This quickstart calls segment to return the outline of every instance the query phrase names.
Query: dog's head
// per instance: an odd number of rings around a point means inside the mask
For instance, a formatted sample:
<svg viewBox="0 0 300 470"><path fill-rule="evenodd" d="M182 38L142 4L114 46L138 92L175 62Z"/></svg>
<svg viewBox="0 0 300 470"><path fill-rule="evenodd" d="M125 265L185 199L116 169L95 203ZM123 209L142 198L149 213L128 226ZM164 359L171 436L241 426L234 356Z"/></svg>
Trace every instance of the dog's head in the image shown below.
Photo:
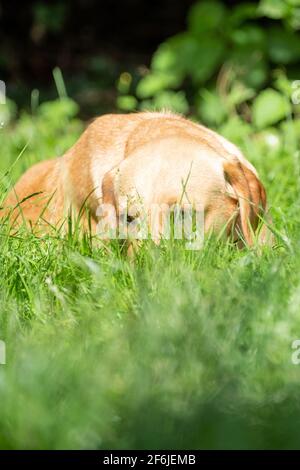
<svg viewBox="0 0 300 470"><path fill-rule="evenodd" d="M266 209L266 197L264 188L256 174L235 158L227 161L205 146L189 139L171 138L148 144L137 149L117 167L105 175L102 186L103 199L98 214L100 218L102 232L107 234L116 231L135 238L146 238L150 237L156 241L169 234L170 212L175 213L175 219L182 225L182 214L186 224L182 229L191 230L186 219L190 220L194 211L198 216L197 223L203 226L196 226L205 233L214 232L225 237L232 237L249 245L253 244L255 232Z"/></svg>

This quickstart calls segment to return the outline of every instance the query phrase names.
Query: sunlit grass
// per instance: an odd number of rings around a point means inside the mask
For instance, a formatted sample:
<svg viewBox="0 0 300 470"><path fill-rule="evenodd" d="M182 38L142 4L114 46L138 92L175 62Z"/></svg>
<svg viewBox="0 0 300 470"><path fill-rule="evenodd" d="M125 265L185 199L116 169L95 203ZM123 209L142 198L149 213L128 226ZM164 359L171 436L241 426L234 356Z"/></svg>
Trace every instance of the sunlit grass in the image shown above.
<svg viewBox="0 0 300 470"><path fill-rule="evenodd" d="M267 187L275 227L281 237L276 248L238 250L228 243L209 240L200 251L187 251L181 243L167 242L158 247L150 242L143 243L133 263L113 243L109 250L97 243L77 237L47 236L40 238L22 231L15 237L8 236L5 226L1 226L0 249L0 339L5 340L7 349L7 364L0 367L0 448L230 448L299 447L298 429L300 417L299 398L300 367L291 364L292 341L300 337L300 316L299 197L294 155L286 153L265 154L256 146L253 155L247 155L256 165ZM76 139L81 124L72 119L64 130L53 128L49 114L33 119L27 116L15 126L1 130L1 152L2 192L31 162L57 155L58 146L61 154ZM43 125L43 133L32 139L10 175L4 172L17 158L27 141L26 135Z"/></svg>

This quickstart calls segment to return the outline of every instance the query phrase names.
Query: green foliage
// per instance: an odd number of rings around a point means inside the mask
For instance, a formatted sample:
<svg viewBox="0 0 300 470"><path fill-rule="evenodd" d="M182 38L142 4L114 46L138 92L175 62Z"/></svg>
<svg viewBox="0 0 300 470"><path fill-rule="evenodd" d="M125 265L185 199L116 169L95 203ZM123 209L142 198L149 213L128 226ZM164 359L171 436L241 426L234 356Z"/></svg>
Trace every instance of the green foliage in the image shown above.
<svg viewBox="0 0 300 470"><path fill-rule="evenodd" d="M142 110L150 110L155 111L156 107L162 110L169 110L170 108L175 112L184 114L188 112L189 107L184 91L173 92L175 91L162 91L156 95L156 100L155 104L150 100L144 100L143 103Z"/></svg>
<svg viewBox="0 0 300 470"><path fill-rule="evenodd" d="M137 89L137 96L140 98L149 98L167 88L171 86L175 86L179 84L179 82L177 78L168 73L164 73L160 71L155 71L149 74L138 84Z"/></svg>
<svg viewBox="0 0 300 470"><path fill-rule="evenodd" d="M7 99L6 104L0 105L0 116L4 118L3 126L0 130L1 136L1 149L2 153L0 163L0 189L5 181L4 187L8 186L10 180L10 176L14 177L38 160L50 158L62 155L75 141L83 129L83 123L76 118L78 110L78 106L74 101L69 98L63 98L58 100L42 103L35 111L34 116L30 116L27 112L21 112L18 121L14 120L16 113L16 105ZM17 159L18 155L22 155L17 166L14 166L13 156ZM7 173L7 169L13 164L12 171ZM4 181L1 175L6 174ZM26 151L23 155L24 148Z"/></svg>
<svg viewBox="0 0 300 470"><path fill-rule="evenodd" d="M273 19L281 19L289 26L295 29L300 29L300 4L299 0L261 0L259 10L261 14Z"/></svg>
<svg viewBox="0 0 300 470"><path fill-rule="evenodd" d="M259 128L264 128L270 125L275 124L279 121L288 116L291 111L291 106L287 98L278 92L274 90L270 89L266 89L259 94L257 98L255 98L253 105L253 121L255 125Z"/></svg>
<svg viewBox="0 0 300 470"><path fill-rule="evenodd" d="M300 417L297 401L300 369L291 363L292 341L300 335L299 306L300 247L298 237L300 225L299 208L299 119L284 121L275 128L259 124L265 118L264 109L277 103L275 113L291 90L289 81L281 73L275 79L276 89L262 91L254 101L257 112L259 129L255 130L233 110L246 98L252 100L251 90L238 82L232 81L230 98L204 89L198 103L207 119L217 125L221 133L238 143L246 155L256 166L267 189L277 241L277 248L237 250L234 246L208 238L202 251L188 252L180 242L165 242L158 247L145 240L134 262L130 262L113 242L108 246L95 238L79 237L75 231L65 236L59 233L38 238L25 231L9 237L5 223L1 226L0 249L0 339L6 342L8 363L0 368L0 448L51 449L74 448L213 448L299 448L297 428ZM12 177L14 181L32 163L64 153L77 138L83 126L76 117L77 105L67 97L58 100L34 105L34 116L22 112L16 121L14 103L8 102L0 108L8 118L1 131L0 196L2 200ZM183 93L168 90L161 93L162 107L171 102L183 112L187 103ZM125 75L121 88L128 93L131 85L131 78ZM223 119L215 120L219 110Z"/></svg>
<svg viewBox="0 0 300 470"><path fill-rule="evenodd" d="M198 103L198 113L202 115L204 121L212 125L217 126L223 122L227 115L227 110L226 105L219 95L216 91L211 91L204 89L199 96Z"/></svg>
<svg viewBox="0 0 300 470"><path fill-rule="evenodd" d="M16 115L17 108L14 102L8 99L7 98L5 103L0 103L0 122L2 126L2 127L9 124L13 119Z"/></svg>
<svg viewBox="0 0 300 470"><path fill-rule="evenodd" d="M122 106L122 99L117 100L120 109L160 109L165 107L178 112L189 113L209 125L218 126L239 115L259 129L278 123L288 116L298 117L299 109L292 102L292 86L293 78L300 74L300 39L296 20L300 7L297 1L289 0L263 0L258 3L243 3L229 10L222 2L216 0L196 2L191 8L187 20L187 30L167 40L159 46L152 58L150 70L142 76L136 86L136 80L131 80L129 87L125 91L119 90L120 94L136 96L138 101L130 100L130 108ZM291 91L289 96L277 86L276 77L280 71ZM265 17L270 18L267 24Z"/></svg>
<svg viewBox="0 0 300 470"><path fill-rule="evenodd" d="M16 236L8 236L5 225L1 226L0 249L0 339L7 343L7 364L0 367L0 448L51 449L74 448L299 448L297 428L300 417L297 403L300 368L291 363L292 341L300 335L299 306L300 247L299 242L299 159L296 149L300 128L299 121L285 122L281 129L269 128L252 135L251 126L235 115L220 127L222 133L239 142L247 157L256 165L267 188L278 239L277 250L240 249L209 239L201 251L186 251L181 243L167 242L157 247L146 241L132 264L112 242L108 248L98 240L58 234L37 238L23 230ZM75 141L82 126L76 118L77 107L69 98L37 106L34 117L25 113L1 129L1 195L9 183L3 176L14 163L13 180L31 164L61 153ZM221 103L215 95L204 93L202 100L215 100L215 110ZM276 79L283 89L286 85L282 76Z"/></svg>
<svg viewBox="0 0 300 470"><path fill-rule="evenodd" d="M270 59L276 64L283 64L298 63L300 59L300 46L299 35L291 31L286 31L278 27L272 27L269 32L268 51Z"/></svg>
<svg viewBox="0 0 300 470"><path fill-rule="evenodd" d="M130 95L122 95L124 96L119 96L117 100L117 105L120 110L129 112L134 110L136 109L137 101L135 97Z"/></svg>
<svg viewBox="0 0 300 470"><path fill-rule="evenodd" d="M211 1L204 1L194 4L191 8L189 13L187 22L189 31L196 37L202 39L204 34L214 32L222 29L227 13L224 5L217 1L213 0Z"/></svg>

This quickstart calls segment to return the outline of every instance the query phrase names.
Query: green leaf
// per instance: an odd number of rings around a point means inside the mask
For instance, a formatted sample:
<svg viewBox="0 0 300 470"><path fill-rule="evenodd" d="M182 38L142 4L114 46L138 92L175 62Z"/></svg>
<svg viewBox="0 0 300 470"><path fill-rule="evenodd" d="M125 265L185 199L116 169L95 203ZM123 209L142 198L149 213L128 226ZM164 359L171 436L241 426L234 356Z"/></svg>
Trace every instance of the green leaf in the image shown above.
<svg viewBox="0 0 300 470"><path fill-rule="evenodd" d="M254 49L251 47L238 47L233 50L231 58L231 62L233 65L236 76L239 80L244 82L246 86L257 89L264 85L267 80L268 76L268 65L262 50L258 49Z"/></svg>
<svg viewBox="0 0 300 470"><path fill-rule="evenodd" d="M58 100L45 102L40 105L38 109L38 114L46 120L50 119L48 120L58 123L61 121L66 120L72 118L76 116L79 110L79 106L75 101L67 97L65 97Z"/></svg>
<svg viewBox="0 0 300 470"><path fill-rule="evenodd" d="M14 119L17 113L17 108L16 104L12 101L6 98L5 103L0 103L0 133L2 129L2 128Z"/></svg>
<svg viewBox="0 0 300 470"><path fill-rule="evenodd" d="M284 72L281 70L275 72L274 74L275 78L274 87L275 85L276 89L289 98L292 97L293 92L297 89L293 87L293 83L297 83L288 79Z"/></svg>
<svg viewBox="0 0 300 470"><path fill-rule="evenodd" d="M176 47L172 46L172 41L168 41L161 44L153 55L151 63L151 69L155 71L164 72L174 71L179 69L178 59L178 55Z"/></svg>
<svg viewBox="0 0 300 470"><path fill-rule="evenodd" d="M217 39L209 38L205 38L199 46L197 55L192 63L192 67L191 74L195 81L200 83L205 81L211 78L221 64L224 56L225 49L225 45Z"/></svg>
<svg viewBox="0 0 300 470"><path fill-rule="evenodd" d="M171 87L175 87L179 85L179 78L171 74L155 72L151 72L143 78L142 78L140 82L138 83L136 93L139 98L143 99L151 97L163 90Z"/></svg>
<svg viewBox="0 0 300 470"><path fill-rule="evenodd" d="M291 106L287 98L278 92L272 89L267 89L262 92L259 95L255 100L253 104L253 121L256 126L261 129L274 124L286 117L291 111Z"/></svg>
<svg viewBox="0 0 300 470"><path fill-rule="evenodd" d="M137 107L137 99L133 96L129 95L125 95L123 96L119 96L117 99L117 106L120 110L125 111L132 111L136 109Z"/></svg>
<svg viewBox="0 0 300 470"><path fill-rule="evenodd" d="M198 57L199 53L199 39L196 38L189 33L181 33L169 39L169 46L172 48L176 55L177 70L180 70L183 75L190 73L194 66L194 60Z"/></svg>
<svg viewBox="0 0 300 470"><path fill-rule="evenodd" d="M235 81L228 95L227 100L230 107L235 107L246 101L247 101L251 99L255 96L255 91L252 89L245 86L243 82Z"/></svg>
<svg viewBox="0 0 300 470"><path fill-rule="evenodd" d="M300 29L300 8L293 8L289 17L287 18L287 22L293 29L298 30Z"/></svg>
<svg viewBox="0 0 300 470"><path fill-rule="evenodd" d="M127 72L123 72L120 76L117 83L117 88L119 92L120 93L124 94L128 94L129 91L132 83L132 76L131 74Z"/></svg>
<svg viewBox="0 0 300 470"><path fill-rule="evenodd" d="M256 18L258 15L258 9L256 4L250 3L242 3L244 4L237 5L232 12L229 18L229 22L232 27L240 26L243 23L247 20Z"/></svg>
<svg viewBox="0 0 300 470"><path fill-rule="evenodd" d="M233 116L227 120L225 124L220 128L220 133L222 135L238 145L242 144L245 139L247 139L252 132L252 127L244 121L238 116Z"/></svg>
<svg viewBox="0 0 300 470"><path fill-rule="evenodd" d="M261 59L261 61L257 62L256 63L253 67L249 67L248 72L248 73L244 78L245 83L250 87L256 88L256 89L260 87L265 84L268 78L268 74L269 70L268 65L265 60Z"/></svg>
<svg viewBox="0 0 300 470"><path fill-rule="evenodd" d="M300 125L300 121L298 120L292 120L294 121L283 122L280 127L281 131L281 134L284 140L284 144L285 148L289 153L293 153L297 151L299 147Z"/></svg>
<svg viewBox="0 0 300 470"><path fill-rule="evenodd" d="M287 15L289 11L289 7L288 6L284 0L261 0L260 4L259 5L259 13L264 16L266 16L273 19L279 19L283 18Z"/></svg>
<svg viewBox="0 0 300 470"><path fill-rule="evenodd" d="M287 64L291 63L296 62L300 59L300 42L299 38L297 34L291 31L286 31L279 27L274 27L269 31L268 38L268 52L271 60L276 63L281 64Z"/></svg>
<svg viewBox="0 0 300 470"><path fill-rule="evenodd" d="M263 29L257 26L244 25L244 26L234 30L231 35L231 38L235 45L241 47L259 47L264 49L266 44L266 35Z"/></svg>
<svg viewBox="0 0 300 470"><path fill-rule="evenodd" d="M197 38L188 33L182 33L171 38L165 43L159 47L152 60L152 73L143 79L143 83L138 88L138 93L142 94L141 98L146 98L152 96L157 92L170 87L178 87L182 82L185 75L191 76L196 83L203 82L210 78L224 58L225 44L215 35L205 34L201 37Z"/></svg>
<svg viewBox="0 0 300 470"><path fill-rule="evenodd" d="M199 97L198 110L201 118L205 123L215 125L220 125L225 119L227 115L226 107L223 101L220 96L217 92L204 89L201 93Z"/></svg>
<svg viewBox="0 0 300 470"><path fill-rule="evenodd" d="M226 10L223 4L214 0L209 1L205 1L199 2L192 6L189 12L188 19L188 29L193 35L202 37L203 33L214 31L222 27L224 23L226 16Z"/></svg>
<svg viewBox="0 0 300 470"><path fill-rule="evenodd" d="M188 112L189 108L189 104L188 103L184 92L182 91L177 92L169 91L165 91L158 94L153 101L155 109L164 109L184 114Z"/></svg>
<svg viewBox="0 0 300 470"><path fill-rule="evenodd" d="M140 103L139 108L140 111L156 111L156 108L152 99L148 99L144 100Z"/></svg>
<svg viewBox="0 0 300 470"><path fill-rule="evenodd" d="M269 127L265 129L256 133L255 136L255 143L259 149L262 153L267 151L268 155L273 154L277 154L282 151L283 137L281 132L277 128Z"/></svg>

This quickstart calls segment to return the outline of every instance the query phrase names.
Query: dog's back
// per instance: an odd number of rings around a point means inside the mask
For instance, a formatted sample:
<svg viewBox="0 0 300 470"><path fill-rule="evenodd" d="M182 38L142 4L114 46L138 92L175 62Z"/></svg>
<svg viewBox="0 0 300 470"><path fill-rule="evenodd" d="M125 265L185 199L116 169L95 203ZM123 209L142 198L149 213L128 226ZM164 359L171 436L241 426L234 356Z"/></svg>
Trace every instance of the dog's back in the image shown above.
<svg viewBox="0 0 300 470"><path fill-rule="evenodd" d="M215 159L222 162L224 184L231 187L231 195L227 196L228 200L235 201L235 207L239 212L239 224L247 242L251 243L251 226L255 229L266 205L265 192L255 169L243 156L235 146L214 132L205 127L192 122L180 116L169 113L137 113L126 115L108 115L98 118L90 125L71 149L62 157L35 165L24 174L10 193L5 203L6 211L13 209L11 219L20 221L24 220L34 226L41 218L55 226L63 220L71 206L78 212L84 205L89 208L94 227L98 222L97 210L107 195L102 192L107 190L111 195L112 187L107 183L110 174L118 171L125 159L130 159L138 152L141 165L150 178L149 153L161 140L182 142L183 149L188 141L194 146L199 146L199 151L208 153L205 158L211 161ZM177 165L177 172L181 171L182 163L171 158L172 147L165 147L165 155L169 160L170 170ZM213 217L218 218L218 207L214 205ZM167 192L164 180L160 179L161 188ZM201 177L198 185L201 187Z"/></svg>

